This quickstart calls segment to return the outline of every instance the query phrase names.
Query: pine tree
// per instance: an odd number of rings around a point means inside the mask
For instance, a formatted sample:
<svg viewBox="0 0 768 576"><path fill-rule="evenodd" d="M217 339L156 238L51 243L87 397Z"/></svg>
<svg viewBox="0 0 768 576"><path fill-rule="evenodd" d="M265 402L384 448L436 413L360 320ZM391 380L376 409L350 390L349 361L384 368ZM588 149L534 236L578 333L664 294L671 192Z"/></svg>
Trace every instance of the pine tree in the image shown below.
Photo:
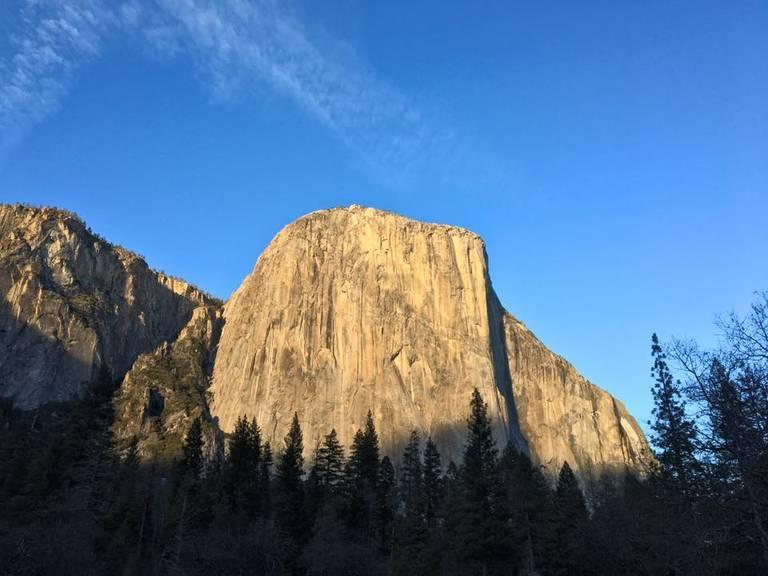
<svg viewBox="0 0 768 576"><path fill-rule="evenodd" d="M438 516L443 493L443 484L441 476L442 467L439 451L430 436L427 441L424 453L423 474L423 486L424 512L426 521L428 526L433 527Z"/></svg>
<svg viewBox="0 0 768 576"><path fill-rule="evenodd" d="M444 482L441 476L442 472L441 457L436 445L429 436L426 443L423 456L423 482L421 511L423 515L423 543L419 565L420 574L424 576L436 576L444 573L442 562L445 544L443 539L444 497Z"/></svg>
<svg viewBox="0 0 768 576"><path fill-rule="evenodd" d="M581 573L579 558L579 553L582 549L582 540L588 516L585 500L576 477L567 461L564 461L559 474L555 498L556 503L558 544L557 564L560 568L563 574L576 574Z"/></svg>
<svg viewBox="0 0 768 576"><path fill-rule="evenodd" d="M369 481L374 485L378 477L379 455L379 443L378 436L373 419L372 412L369 410L367 414L361 440L357 447L356 460L360 479L364 481Z"/></svg>
<svg viewBox="0 0 768 576"><path fill-rule="evenodd" d="M260 457L260 432L255 422L250 422L246 416L241 416L237 421L228 445L228 455L227 462L230 475L236 484L243 484L252 475Z"/></svg>
<svg viewBox="0 0 768 576"><path fill-rule="evenodd" d="M297 413L295 413L289 430L284 439L284 448L278 459L275 479L276 503L276 519L278 523L293 539L296 544L300 545L305 541L307 528L304 518L304 511L303 502L304 494L302 482L303 473L303 437L299 422Z"/></svg>
<svg viewBox="0 0 768 576"><path fill-rule="evenodd" d="M270 442L266 441L263 446L258 477L258 482L260 498L260 509L264 515L269 516L271 509L271 469L273 462L271 446Z"/></svg>
<svg viewBox="0 0 768 576"><path fill-rule="evenodd" d="M347 520L350 527L360 533L373 538L375 530L374 526L376 501L376 489L379 478L379 450L378 437L370 409L366 418L365 429L356 431L351 448L350 455L345 471L345 482L347 494Z"/></svg>
<svg viewBox="0 0 768 576"><path fill-rule="evenodd" d="M425 512L424 484L419 437L417 432L413 431L403 454L400 479L400 491L402 507L402 516L398 523L395 553L394 558L394 571L398 576L415 575L421 575L428 572L427 561L427 553L429 542L429 535Z"/></svg>
<svg viewBox="0 0 768 576"><path fill-rule="evenodd" d="M649 423L653 432L651 439L656 448L656 456L661 469L662 480L670 487L689 497L693 496L694 482L692 475L698 466L695 454L695 442L697 434L695 424L686 414L685 405L666 362L666 357L659 343L657 336L652 334L652 353L654 364L651 373L655 380L652 390L655 406L652 412L654 420Z"/></svg>
<svg viewBox="0 0 768 576"><path fill-rule="evenodd" d="M484 488L482 481L484 475L495 475L497 456L496 443L492 434L491 423L487 410L487 406L483 400L479 390L475 388L473 392L470 404L470 415L467 422L468 430L468 437L465 445L463 465L465 479L472 483L475 483L477 488Z"/></svg>
<svg viewBox="0 0 768 576"><path fill-rule="evenodd" d="M243 415L237 420L235 428L229 441L229 447L226 465L226 477L225 484L231 510L243 510L251 518L264 512L263 501L263 483L260 472L260 465L264 455L261 440L260 430L255 420L251 421Z"/></svg>
<svg viewBox="0 0 768 576"><path fill-rule="evenodd" d="M421 511L423 484L422 465L421 459L420 442L418 433L414 429L411 433L409 441L404 451L402 461L400 479L400 495L402 500L404 513L407 517L420 515Z"/></svg>
<svg viewBox="0 0 768 576"><path fill-rule="evenodd" d="M318 484L324 495L335 495L340 489L343 481L345 461L344 456L344 450L337 436L336 430L332 429L330 433L326 435L322 443L317 449L314 468Z"/></svg>
<svg viewBox="0 0 768 576"><path fill-rule="evenodd" d="M510 534L511 544L518 562L525 573L534 574L540 572L547 572L552 559L558 555L557 546L554 505L550 488L539 468L535 467L528 456L510 443L505 447L501 461L511 528Z"/></svg>
<svg viewBox="0 0 768 576"><path fill-rule="evenodd" d="M199 478L202 472L203 466L203 442L202 427L200 419L196 418L192 423L187 433L183 449L183 455L182 466L183 474L193 479Z"/></svg>
<svg viewBox="0 0 768 576"><path fill-rule="evenodd" d="M392 541L392 526L394 518L395 508L395 494L396 490L395 473L393 465L388 457L384 456L380 462L377 482L376 487L376 503L375 530L377 539L381 550L387 552L391 551Z"/></svg>
<svg viewBox="0 0 768 576"><path fill-rule="evenodd" d="M317 462L317 455L318 449L316 448L313 460L313 464L311 467L304 483L304 489L305 495L304 499L305 513L308 524L313 525L322 509L325 499L319 482Z"/></svg>
<svg viewBox="0 0 768 576"><path fill-rule="evenodd" d="M470 405L470 415L467 422L468 434L464 451L464 459L460 475L458 498L454 503L450 520L451 540L458 558L483 574L500 570L509 560L509 542L506 506L497 461L497 450L486 405L477 389L474 389Z"/></svg>
<svg viewBox="0 0 768 576"><path fill-rule="evenodd" d="M583 494L579 486L578 481L568 462L564 461L559 474L556 492L556 501L558 513L569 521L574 526L585 523L588 517L588 512Z"/></svg>

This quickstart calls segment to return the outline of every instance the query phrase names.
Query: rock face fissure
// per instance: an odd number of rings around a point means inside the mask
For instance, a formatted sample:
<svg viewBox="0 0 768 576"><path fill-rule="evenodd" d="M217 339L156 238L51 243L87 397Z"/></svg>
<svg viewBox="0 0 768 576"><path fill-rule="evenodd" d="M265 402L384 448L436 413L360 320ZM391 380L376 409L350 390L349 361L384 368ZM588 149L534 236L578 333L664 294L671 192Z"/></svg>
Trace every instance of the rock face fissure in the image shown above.
<svg viewBox="0 0 768 576"><path fill-rule="evenodd" d="M461 459L471 389L478 388L488 404L495 437L502 445L511 441L554 474L565 459L584 477L640 469L648 447L642 432L621 403L580 376L570 364L544 347L527 328L504 310L491 286L484 244L477 235L460 228L418 222L394 214L355 206L312 213L283 228L258 260L254 269L224 306L187 283L150 270L141 258L96 237L74 215L59 210L0 205L0 395L22 410L75 398L103 376L123 381L115 396L114 436L124 443L137 436L142 453L170 459L177 457L191 418L203 417L208 450L221 450L217 428L230 433L241 414L256 418L266 438L279 448L295 411L302 422L307 456L333 427L347 448L370 408L376 421L383 452L397 457L413 428L439 443L445 461Z"/></svg>
<svg viewBox="0 0 768 576"><path fill-rule="evenodd" d="M521 431L512 382L509 370L508 356L504 338L504 317L505 313L497 297L490 288L490 279L486 278L489 288L489 311L488 311L490 330L491 353L494 360L494 365L497 387L502 391L503 397L507 404L507 409L510 419L506 424L507 441L512 442L521 450L530 454L530 450L527 441Z"/></svg>

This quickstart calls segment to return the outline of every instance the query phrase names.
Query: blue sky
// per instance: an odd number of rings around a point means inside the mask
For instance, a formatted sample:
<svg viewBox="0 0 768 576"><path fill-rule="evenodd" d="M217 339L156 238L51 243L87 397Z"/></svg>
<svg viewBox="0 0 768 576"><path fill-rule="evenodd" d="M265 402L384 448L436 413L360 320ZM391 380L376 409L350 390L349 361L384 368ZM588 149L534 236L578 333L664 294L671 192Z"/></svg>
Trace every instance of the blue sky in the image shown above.
<svg viewBox="0 0 768 576"><path fill-rule="evenodd" d="M185 278L224 298L240 284L274 234L294 218L316 209L355 203L393 210L415 218L464 226L485 237L494 285L505 306L588 377L621 398L644 425L650 414L650 335L692 337L713 344L715 313L746 310L754 291L768 288L768 33L768 4L759 1L407 2L273 2L178 0L4 0L0 6L0 201L58 205L78 212L96 232L144 255L152 266Z"/></svg>

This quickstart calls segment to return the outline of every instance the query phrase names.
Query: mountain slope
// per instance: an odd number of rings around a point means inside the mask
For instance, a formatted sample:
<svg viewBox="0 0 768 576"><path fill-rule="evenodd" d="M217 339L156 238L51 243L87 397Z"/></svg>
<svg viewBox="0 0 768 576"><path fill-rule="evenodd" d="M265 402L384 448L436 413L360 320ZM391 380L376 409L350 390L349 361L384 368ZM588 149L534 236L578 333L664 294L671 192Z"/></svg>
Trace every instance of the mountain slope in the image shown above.
<svg viewBox="0 0 768 576"><path fill-rule="evenodd" d="M534 458L554 475L565 460L584 477L597 477L605 473L621 474L627 469L642 470L649 453L647 443L640 427L621 402L580 375L572 365L546 348L523 324L507 313L504 317L505 343L514 398L518 413L522 435L526 438Z"/></svg>
<svg viewBox="0 0 768 576"><path fill-rule="evenodd" d="M46 402L70 400L82 394L85 388L100 378L120 379L139 355L174 337L188 321L195 307L214 302L201 291L182 281L151 270L141 258L92 234L75 215L56 209L0 205L0 396L11 399L16 407L28 410Z"/></svg>

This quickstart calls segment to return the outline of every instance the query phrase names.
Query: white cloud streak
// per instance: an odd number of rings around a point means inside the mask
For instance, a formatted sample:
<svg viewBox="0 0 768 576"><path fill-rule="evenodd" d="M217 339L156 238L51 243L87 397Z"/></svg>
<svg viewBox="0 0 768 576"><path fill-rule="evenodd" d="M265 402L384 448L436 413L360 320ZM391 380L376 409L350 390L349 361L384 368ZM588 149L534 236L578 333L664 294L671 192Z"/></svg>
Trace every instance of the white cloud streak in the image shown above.
<svg viewBox="0 0 768 576"><path fill-rule="evenodd" d="M154 53L169 57L190 57L203 73L215 98L226 99L233 95L245 93L264 84L287 97L335 133L379 173L404 177L423 169L428 159L448 162L453 151L424 120L419 110L400 92L379 79L362 64L346 57L343 63L313 42L300 22L283 5L267 0L131 0L119 2L104 0L23 0L18 9L18 26L11 43L14 52L6 57L0 54L0 151L57 109L72 83L77 69L97 57L110 36L121 33L137 38Z"/></svg>
<svg viewBox="0 0 768 576"><path fill-rule="evenodd" d="M414 154L424 139L425 127L419 113L403 95L365 71L362 65L342 65L326 54L308 38L300 23L274 4L233 0L213 2L205 0L158 0L162 25L147 28L146 39L162 38L167 46L170 38L176 39L171 45L172 51L192 54L210 77L215 95L225 98L234 92L247 89L253 80L264 81L297 104L332 130L350 146L376 163L400 162Z"/></svg>
<svg viewBox="0 0 768 576"><path fill-rule="evenodd" d="M98 1L78 0L64 3L39 1L22 3L16 9L17 24L10 40L11 54L0 61L0 150L11 145L31 126L37 123L56 110L70 86L74 73L79 66L98 55L101 36L105 27L109 27L110 19Z"/></svg>

